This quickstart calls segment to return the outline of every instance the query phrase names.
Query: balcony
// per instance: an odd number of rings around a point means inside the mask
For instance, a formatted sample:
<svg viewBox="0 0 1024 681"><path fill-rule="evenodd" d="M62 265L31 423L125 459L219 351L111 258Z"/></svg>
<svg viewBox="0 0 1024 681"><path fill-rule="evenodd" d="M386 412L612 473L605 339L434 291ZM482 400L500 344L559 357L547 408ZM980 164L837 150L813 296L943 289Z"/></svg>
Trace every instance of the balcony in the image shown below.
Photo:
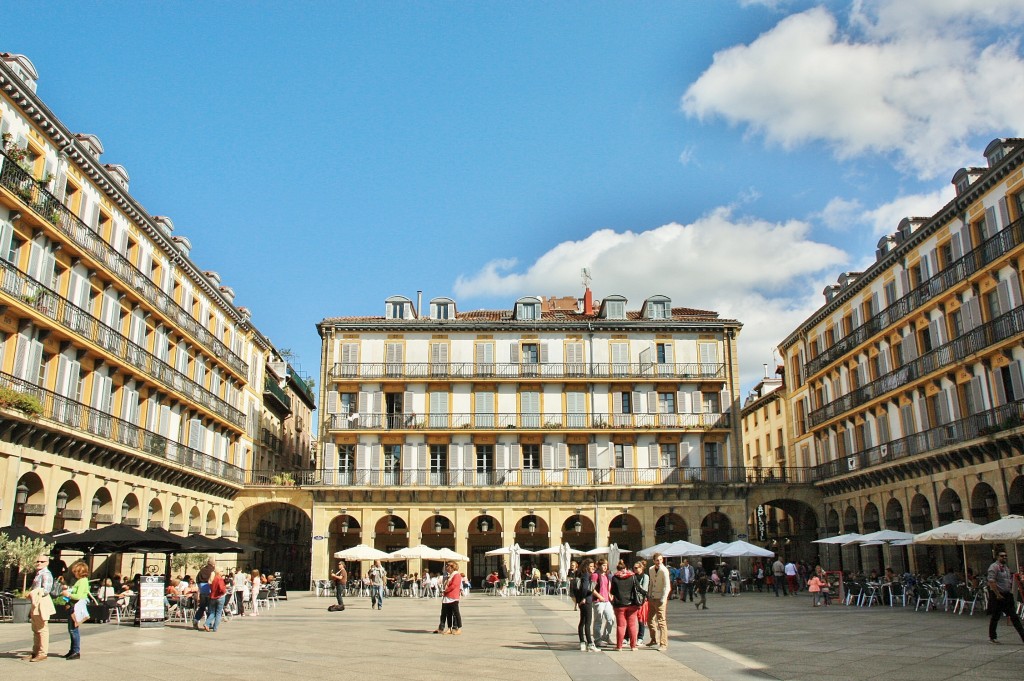
<svg viewBox="0 0 1024 681"><path fill-rule="evenodd" d="M160 311L234 371L241 379L248 375L248 365L139 270L124 256L111 247L101 236L83 222L4 153L0 152L0 186L12 192L28 207L45 221L53 225L88 255L103 265L134 291Z"/></svg>
<svg viewBox="0 0 1024 681"><path fill-rule="evenodd" d="M371 362L367 363L334 363L329 377L336 380L425 379L483 379L492 380L529 378L548 379L583 379L600 378L605 379L692 380L725 381L725 364L677 363L660 364L642 363L593 363L589 364L555 363L494 363L480 364L472 362L432 363Z"/></svg>
<svg viewBox="0 0 1024 681"><path fill-rule="evenodd" d="M892 462L961 444L980 437L994 435L1002 431L1024 426L1024 400L1004 405L972 416L866 449L819 465L812 469L812 481L817 482L886 465Z"/></svg>
<svg viewBox="0 0 1024 681"><path fill-rule="evenodd" d="M693 414L619 414L597 413L589 414L567 413L529 414L513 412L492 414L458 413L444 413L424 415L406 414L328 414L327 426L329 430L463 430L490 430L494 431L519 430L626 430L702 430L730 428L730 414L709 413Z"/></svg>
<svg viewBox="0 0 1024 681"><path fill-rule="evenodd" d="M615 486L633 486L719 484L752 485L810 483L810 468L685 467L680 468L609 468L527 469L505 470L449 469L445 470L411 469L404 470L356 469L342 471L298 470L285 472L274 470L248 470L245 485L253 487L439 487L474 487Z"/></svg>
<svg viewBox="0 0 1024 681"><path fill-rule="evenodd" d="M54 291L22 273L5 260L0 259L0 291L13 297L82 338L92 342L164 385L182 394L238 427L244 428L246 419L244 414L133 342L81 309L73 305Z"/></svg>
<svg viewBox="0 0 1024 681"><path fill-rule="evenodd" d="M810 377L841 357L859 347L870 338L910 314L941 293L966 282L969 277L1011 250L1024 243L1024 219L1018 219L947 267L883 310L805 364L805 375Z"/></svg>
<svg viewBox="0 0 1024 681"><path fill-rule="evenodd" d="M65 431L69 429L89 434L121 449L126 448L135 452L141 452L184 469L215 477L236 484L243 481L243 469L191 448L108 414L41 388L8 374L0 373L0 386L35 396L43 408L38 420L51 422L57 429Z"/></svg>
<svg viewBox="0 0 1024 681"><path fill-rule="evenodd" d="M935 371L951 367L972 355L1000 342L1007 340L1024 332L1024 306L1020 306L987 323L972 329L953 341L937 347L900 367L836 399L824 406L811 412L808 418L811 427L819 425L871 400L893 391L907 387L914 381Z"/></svg>
<svg viewBox="0 0 1024 681"><path fill-rule="evenodd" d="M265 377L264 397L269 398L274 402L276 402L279 408L288 413L291 413L291 399L279 385L269 375Z"/></svg>
<svg viewBox="0 0 1024 681"><path fill-rule="evenodd" d="M295 384L297 389L307 398L309 402L315 404L316 398L305 379L299 376L289 364L287 367L287 375Z"/></svg>

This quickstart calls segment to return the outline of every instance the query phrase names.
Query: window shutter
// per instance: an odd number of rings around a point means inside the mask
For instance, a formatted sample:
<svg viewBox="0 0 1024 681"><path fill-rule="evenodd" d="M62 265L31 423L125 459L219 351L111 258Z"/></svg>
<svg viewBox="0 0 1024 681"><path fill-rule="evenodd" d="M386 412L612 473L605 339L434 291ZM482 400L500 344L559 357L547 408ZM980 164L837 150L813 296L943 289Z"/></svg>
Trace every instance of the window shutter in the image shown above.
<svg viewBox="0 0 1024 681"><path fill-rule="evenodd" d="M654 414L658 412L658 393L650 390L647 394L647 414Z"/></svg>
<svg viewBox="0 0 1024 681"><path fill-rule="evenodd" d="M327 409L328 414L336 414L340 413L340 407L339 405L340 399L338 391L332 391L334 390L328 392Z"/></svg>
<svg viewBox="0 0 1024 681"><path fill-rule="evenodd" d="M878 417L876 421L876 425L878 430L879 443L886 443L890 441L889 417L887 411L883 411Z"/></svg>
<svg viewBox="0 0 1024 681"><path fill-rule="evenodd" d="M911 325L910 333L903 338L904 357L906 362L912 361L918 357L918 353L917 338L915 329Z"/></svg>
<svg viewBox="0 0 1024 681"><path fill-rule="evenodd" d="M332 442L324 443L323 458L321 468L325 471L330 471L332 472L337 470L337 445Z"/></svg>
<svg viewBox="0 0 1024 681"><path fill-rule="evenodd" d="M404 470L413 470L416 466L416 450L415 445L407 444L403 444L401 451L401 465Z"/></svg>
<svg viewBox="0 0 1024 681"><path fill-rule="evenodd" d="M623 406L622 393L617 391L612 393L612 399L613 413L618 414L623 414Z"/></svg>
<svg viewBox="0 0 1024 681"><path fill-rule="evenodd" d="M985 238L989 238L999 231L999 227L996 218L996 211L995 207L989 207L985 209Z"/></svg>
<svg viewBox="0 0 1024 681"><path fill-rule="evenodd" d="M878 314L881 310L879 293L875 292L876 293L872 293L870 301L870 308L872 317ZM819 352L821 347L819 343Z"/></svg>
<svg viewBox="0 0 1024 681"><path fill-rule="evenodd" d="M372 393L372 413L379 414L383 413L383 391L376 391Z"/></svg>
<svg viewBox="0 0 1024 681"><path fill-rule="evenodd" d="M648 463L649 468L660 468L659 451L659 445L656 443L651 443L648 447L648 454L649 458Z"/></svg>
<svg viewBox="0 0 1024 681"><path fill-rule="evenodd" d="M960 230L952 231L951 243L950 241L952 257L955 262L963 257L963 248L961 240L961 234Z"/></svg>
<svg viewBox="0 0 1024 681"><path fill-rule="evenodd" d="M428 451L426 443L420 443L416 445L416 459L415 464L418 469L425 470L427 469L427 463Z"/></svg>
<svg viewBox="0 0 1024 681"><path fill-rule="evenodd" d="M510 363L514 364L518 364L520 362L519 343L514 341L510 345Z"/></svg>
<svg viewBox="0 0 1024 681"><path fill-rule="evenodd" d="M692 413L698 413L698 414L703 412L703 400L702 393L698 390L696 390L691 392L692 398Z"/></svg>
<svg viewBox="0 0 1024 681"><path fill-rule="evenodd" d="M998 210L1001 220L1000 224L1001 228L1006 228L1010 223L1010 217L1008 209L1007 202L1005 197L1001 197L998 201Z"/></svg>
<svg viewBox="0 0 1024 681"><path fill-rule="evenodd" d="M1013 400L1021 400L1024 396L1024 376L1022 376L1022 364L1020 360L1010 363L1008 368L1010 373L1011 385L1014 393Z"/></svg>
<svg viewBox="0 0 1024 681"><path fill-rule="evenodd" d="M962 308L962 319L965 332L972 330L980 324L980 303L978 298L971 298L964 302Z"/></svg>
<svg viewBox="0 0 1024 681"><path fill-rule="evenodd" d="M356 459L355 464L356 470L361 471L366 470L368 466L368 445L362 443L356 444Z"/></svg>
<svg viewBox="0 0 1024 681"><path fill-rule="evenodd" d="M719 413L728 413L731 409L731 398L730 394L728 390L722 390L720 394L719 409Z"/></svg>
<svg viewBox="0 0 1024 681"><path fill-rule="evenodd" d="M587 467L590 469L596 469L598 465L598 456L597 443L589 443L587 446Z"/></svg>
<svg viewBox="0 0 1024 681"><path fill-rule="evenodd" d="M197 419L189 419L189 432L188 447L201 452L203 436L201 420Z"/></svg>
<svg viewBox="0 0 1024 681"><path fill-rule="evenodd" d="M504 443L498 443L495 447L495 469L498 471L503 471L508 469L508 449L509 445Z"/></svg>
<svg viewBox="0 0 1024 681"><path fill-rule="evenodd" d="M918 418L922 430L928 430L930 426L925 400L919 394L915 393L914 396L914 409Z"/></svg>
<svg viewBox="0 0 1024 681"><path fill-rule="evenodd" d="M452 443L449 448L450 453L449 460L449 470L455 471L463 469L463 456L465 449L464 445L460 443Z"/></svg>
<svg viewBox="0 0 1024 681"><path fill-rule="evenodd" d="M1011 271L1004 281L1000 282L1000 302L1002 307L1004 300L1003 290L1005 294L1006 307L1001 310L1005 313L1021 305L1021 297L1019 277L1016 271Z"/></svg>
<svg viewBox="0 0 1024 681"><path fill-rule="evenodd" d="M1007 397L1003 383L1001 379L1000 372L997 370L991 373L991 382L994 387L995 402L994 407L1001 406L1007 403Z"/></svg>
<svg viewBox="0 0 1024 681"><path fill-rule="evenodd" d="M851 330L856 329L861 325L860 314L860 308L855 306L852 310L851 319Z"/></svg>
<svg viewBox="0 0 1024 681"><path fill-rule="evenodd" d="M905 296L911 291L909 273L907 270L902 270L899 276L900 282L901 296Z"/></svg>
<svg viewBox="0 0 1024 681"><path fill-rule="evenodd" d="M556 453L555 468L558 470L563 470L567 468L567 445L564 443L558 443L556 447Z"/></svg>
<svg viewBox="0 0 1024 681"><path fill-rule="evenodd" d="M509 470L517 470L521 468L520 445L517 443L512 443L509 448Z"/></svg>
<svg viewBox="0 0 1024 681"><path fill-rule="evenodd" d="M370 413L371 394L367 392L359 392L357 400L357 409L359 414L366 414Z"/></svg>
<svg viewBox="0 0 1024 681"><path fill-rule="evenodd" d="M554 445L547 443L543 443L541 447L541 465L543 469L549 470L553 468L554 462Z"/></svg>
<svg viewBox="0 0 1024 681"><path fill-rule="evenodd" d="M413 407L413 403L414 395L412 391L405 391L403 395L403 414L410 415L415 413Z"/></svg>
<svg viewBox="0 0 1024 681"><path fill-rule="evenodd" d="M681 414L682 413L688 413L684 406L684 402L687 397L687 393L681 390L676 392L676 412Z"/></svg>
<svg viewBox="0 0 1024 681"><path fill-rule="evenodd" d="M623 461L624 465L623 468L633 468L634 466L633 445L629 444L623 444Z"/></svg>
<svg viewBox="0 0 1024 681"><path fill-rule="evenodd" d="M539 362L542 364L547 364L549 360L548 358L549 356L548 342L544 341L539 343Z"/></svg>

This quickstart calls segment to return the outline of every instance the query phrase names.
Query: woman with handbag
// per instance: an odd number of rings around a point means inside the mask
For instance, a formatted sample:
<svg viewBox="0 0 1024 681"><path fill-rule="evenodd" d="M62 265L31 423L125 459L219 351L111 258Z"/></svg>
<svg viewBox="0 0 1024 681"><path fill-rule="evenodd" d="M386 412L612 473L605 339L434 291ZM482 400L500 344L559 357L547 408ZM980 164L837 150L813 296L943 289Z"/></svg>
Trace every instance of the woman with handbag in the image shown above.
<svg viewBox="0 0 1024 681"><path fill-rule="evenodd" d="M578 568L575 578L570 580L571 595L579 611L578 635L581 652L585 651L598 652L592 635L593 617L593 589L591 577L595 572L595 563L589 558L583 561L582 565Z"/></svg>
<svg viewBox="0 0 1024 681"><path fill-rule="evenodd" d="M628 630L631 651L637 651L637 643L638 627L637 614L640 608L639 584L635 574L627 568L625 561L620 560L616 567L616 571L612 579L610 588L611 602L614 609L617 625L615 650L621 651L625 636Z"/></svg>
<svg viewBox="0 0 1024 681"><path fill-rule="evenodd" d="M645 637L649 615L648 592L650 577L646 571L646 561L640 560L634 564L633 568L640 592L641 602L637 615L638 619L638 640L642 643Z"/></svg>
<svg viewBox="0 0 1024 681"><path fill-rule="evenodd" d="M69 567L69 572L77 579L71 587L65 587L62 594L73 608L68 619L68 627L71 646L69 652L65 655L65 659L70 660L80 659L80 652L81 642L79 626L89 618L87 607L90 591L89 578L89 569L86 561L78 560Z"/></svg>

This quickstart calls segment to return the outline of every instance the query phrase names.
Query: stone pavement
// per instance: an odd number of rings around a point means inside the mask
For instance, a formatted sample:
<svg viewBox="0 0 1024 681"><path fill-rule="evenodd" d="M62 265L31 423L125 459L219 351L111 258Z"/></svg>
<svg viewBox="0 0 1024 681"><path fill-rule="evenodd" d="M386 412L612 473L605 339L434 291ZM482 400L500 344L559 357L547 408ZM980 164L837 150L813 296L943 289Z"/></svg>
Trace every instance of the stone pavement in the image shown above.
<svg viewBox="0 0 1024 681"><path fill-rule="evenodd" d="M555 597L494 598L475 594L463 602L464 636L433 635L441 602L435 599L388 599L382 612L370 610L368 599L348 599L345 613L328 613L325 608L334 600L300 593L261 616L225 622L218 634L197 633L179 622L160 629L138 629L127 625L85 624L82 660L70 662L57 657L68 649L67 632L63 625L51 625L51 659L34 665L17 658L31 646L29 625L0 624L0 678L21 681L50 679L159 680L204 679L316 680L361 676L375 681L482 680L497 679L614 681L668 679L726 681L761 679L938 681L944 679L1024 679L1024 647L1007 623L1000 624L1001 647L987 644L987 617L886 608L811 608L808 596L781 598L755 593L732 597L709 596L709 611L696 612L688 603L669 602L670 647L667 653L656 651L580 653L575 631L577 618L569 601Z"/></svg>

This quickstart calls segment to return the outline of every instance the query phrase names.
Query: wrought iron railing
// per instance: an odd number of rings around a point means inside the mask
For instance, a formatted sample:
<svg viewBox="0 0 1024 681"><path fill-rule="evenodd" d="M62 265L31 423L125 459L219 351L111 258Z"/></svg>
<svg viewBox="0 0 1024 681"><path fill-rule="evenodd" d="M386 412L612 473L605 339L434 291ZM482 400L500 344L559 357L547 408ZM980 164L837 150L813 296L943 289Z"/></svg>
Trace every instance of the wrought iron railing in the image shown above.
<svg viewBox="0 0 1024 681"><path fill-rule="evenodd" d="M809 414L808 419L811 426L816 426L868 401L892 391L903 388L919 378L940 369L948 367L994 344L1024 333L1024 305L1014 309L987 323L970 330L954 340L937 347L896 369L838 398Z"/></svg>
<svg viewBox="0 0 1024 681"><path fill-rule="evenodd" d="M812 481L819 481L864 470L886 464L893 461L960 444L987 435L994 435L1001 431L1024 426L1024 400L1014 402L883 444L877 445L838 459L821 464L813 468Z"/></svg>
<svg viewBox="0 0 1024 681"><path fill-rule="evenodd" d="M184 468L210 475L234 483L240 483L244 480L243 469L128 422L45 389L11 375L0 372L0 386L36 397L42 406L42 412L38 418L58 424L60 428L77 430L119 446L140 451L176 464Z"/></svg>
<svg viewBox="0 0 1024 681"><path fill-rule="evenodd" d="M279 385L268 374L265 379L264 393L272 396L286 409L290 411L291 407L291 399Z"/></svg>
<svg viewBox="0 0 1024 681"><path fill-rule="evenodd" d="M586 486L617 485L642 486L676 484L722 483L755 485L810 483L810 468L693 467L677 468L607 468L527 469L504 470L454 469L437 470L425 469L357 469L333 471L317 470L253 470L246 473L245 485L260 487L353 486L364 487L419 486L471 487L536 486Z"/></svg>
<svg viewBox="0 0 1024 681"><path fill-rule="evenodd" d="M805 373L808 378L849 352L860 346L870 338L908 315L944 291L963 283L966 279L990 263L1024 242L1024 219L1018 219L947 267L871 318L810 360L805 363Z"/></svg>
<svg viewBox="0 0 1024 681"><path fill-rule="evenodd" d="M290 364L287 366L287 375L296 383L297 389L307 397L309 401L315 403L316 397L306 380L297 374Z"/></svg>
<svg viewBox="0 0 1024 681"><path fill-rule="evenodd" d="M111 246L95 231L83 222L28 173L0 150L0 185L15 193L27 206L70 238L74 243L100 262L111 272L147 300L242 377L248 376L248 367L244 361L155 284L123 255Z"/></svg>
<svg viewBox="0 0 1024 681"><path fill-rule="evenodd" d="M239 427L245 428L246 415L129 339L118 331L104 324L87 312L75 306L56 292L24 274L0 257L0 290L20 300L51 320L57 322L77 335L95 343L166 386L178 391Z"/></svg>
<svg viewBox="0 0 1024 681"><path fill-rule="evenodd" d="M554 413L534 414L515 412L482 414L453 412L423 415L413 414L328 414L327 423L328 430L457 430L461 429L492 430L525 429L529 430L628 429L717 429L730 427L730 414L713 413L625 414L601 413Z"/></svg>
<svg viewBox="0 0 1024 681"><path fill-rule="evenodd" d="M725 365L720 363L500 363L453 362L449 363L416 362L371 362L367 363L334 363L329 376L336 380L393 378L496 379L521 378L624 378L686 379L725 380Z"/></svg>

